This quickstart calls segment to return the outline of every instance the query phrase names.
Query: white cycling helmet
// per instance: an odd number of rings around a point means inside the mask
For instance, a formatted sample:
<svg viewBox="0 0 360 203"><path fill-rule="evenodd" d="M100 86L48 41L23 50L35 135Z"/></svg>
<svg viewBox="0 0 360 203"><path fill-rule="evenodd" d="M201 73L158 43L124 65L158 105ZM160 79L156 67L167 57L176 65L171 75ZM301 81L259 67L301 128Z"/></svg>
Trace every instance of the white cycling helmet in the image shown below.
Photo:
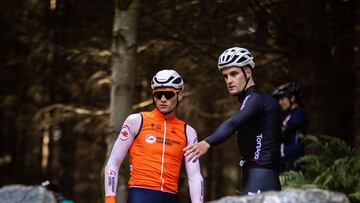
<svg viewBox="0 0 360 203"><path fill-rule="evenodd" d="M183 80L179 74L174 70L169 69L165 69L158 72L156 74L152 79L151 82L151 88L153 89L161 87L171 87L177 89L182 89L184 88L184 84Z"/></svg>
<svg viewBox="0 0 360 203"><path fill-rule="evenodd" d="M219 56L218 63L218 67L220 71L224 68L229 67L235 66L240 67L244 67L247 65L248 65L252 68L256 67L255 66L255 64L253 60L253 56L251 54L247 49L238 47L233 47L226 50Z"/></svg>

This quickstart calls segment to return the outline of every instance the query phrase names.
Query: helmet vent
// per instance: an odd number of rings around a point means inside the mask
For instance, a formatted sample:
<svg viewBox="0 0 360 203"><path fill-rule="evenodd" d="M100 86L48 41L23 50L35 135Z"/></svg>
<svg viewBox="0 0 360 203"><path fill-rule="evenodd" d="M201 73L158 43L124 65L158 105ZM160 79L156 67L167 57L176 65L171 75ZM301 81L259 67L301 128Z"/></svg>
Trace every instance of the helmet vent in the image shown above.
<svg viewBox="0 0 360 203"><path fill-rule="evenodd" d="M169 82L170 81L175 77L171 76L168 80L164 81L159 81L158 78L155 78L155 81L160 84L164 84Z"/></svg>
<svg viewBox="0 0 360 203"><path fill-rule="evenodd" d="M240 63L246 60L246 58L245 57L241 57L237 62L238 63Z"/></svg>
<svg viewBox="0 0 360 203"><path fill-rule="evenodd" d="M182 80L179 76L178 78L173 81L174 84L180 84Z"/></svg>

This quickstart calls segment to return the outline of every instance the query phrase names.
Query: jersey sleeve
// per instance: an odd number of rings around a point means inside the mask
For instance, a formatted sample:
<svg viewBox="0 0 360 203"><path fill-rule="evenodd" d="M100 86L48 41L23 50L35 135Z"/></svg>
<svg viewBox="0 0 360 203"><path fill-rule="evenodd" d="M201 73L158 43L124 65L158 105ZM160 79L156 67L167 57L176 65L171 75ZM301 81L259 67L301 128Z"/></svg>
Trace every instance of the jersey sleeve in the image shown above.
<svg viewBox="0 0 360 203"><path fill-rule="evenodd" d="M210 146L215 146L223 142L229 138L236 130L239 127L248 120L259 113L261 110L262 105L261 96L257 94L248 94L244 99L238 112L237 112L232 116L221 124L220 125L212 134L205 139L206 142L210 144Z"/></svg>
<svg viewBox="0 0 360 203"><path fill-rule="evenodd" d="M185 166L188 178L189 191L191 200L192 203L202 203L204 199L204 185L203 178L201 174L199 159L195 162L190 161L192 162L185 161ZM198 143L196 131L191 127L192 126L187 125L186 127L187 141L188 145Z"/></svg>
<svg viewBox="0 0 360 203"><path fill-rule="evenodd" d="M141 127L142 119L141 114L133 114L128 116L124 123L120 132L114 144L110 155L106 165L104 174L105 178L105 197L106 203L111 203L115 200L116 192L118 177L118 172L122 162L126 155L134 139L138 133Z"/></svg>

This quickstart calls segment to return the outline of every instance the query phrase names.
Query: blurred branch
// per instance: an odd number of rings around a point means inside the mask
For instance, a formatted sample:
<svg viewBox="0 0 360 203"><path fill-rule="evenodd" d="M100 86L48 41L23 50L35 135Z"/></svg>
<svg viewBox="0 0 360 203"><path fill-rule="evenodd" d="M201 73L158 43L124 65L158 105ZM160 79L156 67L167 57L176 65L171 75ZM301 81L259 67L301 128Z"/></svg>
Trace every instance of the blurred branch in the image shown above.
<svg viewBox="0 0 360 203"><path fill-rule="evenodd" d="M164 23L160 20L158 19L149 12L144 9L142 9L144 13L150 17L153 21L154 23L159 25L165 28L175 35L175 37L170 35L166 35L166 37L180 42L198 51L203 55L208 57L212 59L217 59L217 57L208 53L208 52L204 50L200 47L196 45L196 42L194 42L187 40L189 37L174 29L174 26L171 26ZM216 46L216 44L213 44L213 46ZM162 33L160 34L164 34L166 33Z"/></svg>
<svg viewBox="0 0 360 203"><path fill-rule="evenodd" d="M300 41L300 37L299 39L296 35L294 35L286 29L284 29L284 25L283 27L274 16L270 14L271 13L267 11L261 4L258 0L254 0L255 6L256 6L267 16L269 20L273 22L279 29L280 30L281 30L286 34L294 39L298 41Z"/></svg>
<svg viewBox="0 0 360 203"><path fill-rule="evenodd" d="M102 118L108 117L110 112L109 109L101 110L93 110L79 107L75 107L71 105L63 104L53 104L39 110L35 115L33 119L34 122L39 124L37 129L43 129L46 125L50 124L50 125L59 123L60 122L71 119L94 117L104 117ZM132 108L133 110L137 110L148 106L153 104L152 98L133 105ZM197 89L184 93L184 97L190 96L190 95L194 94L197 90Z"/></svg>
<svg viewBox="0 0 360 203"><path fill-rule="evenodd" d="M234 114L234 111L229 111L222 113L207 113L203 111L199 108L197 108L195 109L196 113L197 113L201 116L207 118L227 118Z"/></svg>
<svg viewBox="0 0 360 203"><path fill-rule="evenodd" d="M5 156L0 157L0 166L5 165L11 163L12 159L11 155L3 155Z"/></svg>

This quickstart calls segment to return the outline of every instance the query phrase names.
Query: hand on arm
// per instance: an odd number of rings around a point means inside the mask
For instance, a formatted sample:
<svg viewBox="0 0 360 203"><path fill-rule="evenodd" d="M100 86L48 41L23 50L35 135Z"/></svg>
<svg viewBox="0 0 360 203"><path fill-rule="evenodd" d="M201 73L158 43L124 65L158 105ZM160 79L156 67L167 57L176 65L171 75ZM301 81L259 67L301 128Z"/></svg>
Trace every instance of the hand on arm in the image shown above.
<svg viewBox="0 0 360 203"><path fill-rule="evenodd" d="M191 159L193 163L194 162L198 160L202 155L206 154L210 147L210 145L204 140L200 142L195 144L189 145L185 148L183 149L185 152L184 156L186 157L187 161L191 161Z"/></svg>

